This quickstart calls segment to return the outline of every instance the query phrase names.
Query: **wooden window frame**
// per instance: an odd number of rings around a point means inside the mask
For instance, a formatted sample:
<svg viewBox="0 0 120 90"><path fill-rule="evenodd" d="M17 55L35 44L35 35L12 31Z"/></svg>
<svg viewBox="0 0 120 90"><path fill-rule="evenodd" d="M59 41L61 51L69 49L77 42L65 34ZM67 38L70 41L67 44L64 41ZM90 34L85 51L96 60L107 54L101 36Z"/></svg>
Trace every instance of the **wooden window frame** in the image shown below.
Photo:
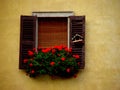
<svg viewBox="0 0 120 90"><path fill-rule="evenodd" d="M47 17L58 17L56 18L61 17L66 17L67 19L67 23L68 27L67 25L68 30L67 28L67 33L68 37L67 35L68 40L66 41L68 42L67 45L69 49L70 47L70 42L69 44L70 40L70 23L69 25L70 21L69 17L71 16L75 16L74 15L73 11L68 11L64 12L32 12L32 16L36 16L37 17L36 22L36 39L35 41L36 45L35 46L37 49L38 45L38 18L40 18L44 17L42 18Z"/></svg>

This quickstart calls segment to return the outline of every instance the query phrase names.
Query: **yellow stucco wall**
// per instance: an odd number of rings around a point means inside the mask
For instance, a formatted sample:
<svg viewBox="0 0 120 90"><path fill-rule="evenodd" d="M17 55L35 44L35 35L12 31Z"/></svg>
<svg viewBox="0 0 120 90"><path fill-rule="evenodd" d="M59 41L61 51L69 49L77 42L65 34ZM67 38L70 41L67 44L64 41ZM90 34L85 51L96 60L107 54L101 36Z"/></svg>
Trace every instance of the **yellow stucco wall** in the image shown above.
<svg viewBox="0 0 120 90"><path fill-rule="evenodd" d="M0 90L120 90L120 19L120 0L0 0ZM42 76L36 79L29 78L29 77L24 74L26 73L18 69L19 53L19 46L20 24L20 15L30 15L34 11L74 11L76 15L86 15L86 66L84 70L79 73L77 78L65 79L57 79L53 80L48 76Z"/></svg>

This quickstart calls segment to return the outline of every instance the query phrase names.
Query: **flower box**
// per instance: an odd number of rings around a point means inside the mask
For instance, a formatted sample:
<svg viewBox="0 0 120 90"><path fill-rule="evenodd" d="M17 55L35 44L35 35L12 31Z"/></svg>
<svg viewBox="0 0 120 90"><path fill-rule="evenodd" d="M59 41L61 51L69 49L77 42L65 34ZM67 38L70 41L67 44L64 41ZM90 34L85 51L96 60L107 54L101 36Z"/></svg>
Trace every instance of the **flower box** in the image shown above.
<svg viewBox="0 0 120 90"><path fill-rule="evenodd" d="M76 76L76 74L79 70L79 68L80 62L76 60L80 58L80 56L76 54L74 55L72 54L72 50L71 48L67 48L66 46L61 45L59 46L55 46L51 48L40 48L40 47L36 49L35 47L33 50L28 50L28 58L25 58L23 61L23 62L25 66L25 70L27 74L31 77L35 77L35 76L47 74L51 76L56 76L67 77Z"/></svg>

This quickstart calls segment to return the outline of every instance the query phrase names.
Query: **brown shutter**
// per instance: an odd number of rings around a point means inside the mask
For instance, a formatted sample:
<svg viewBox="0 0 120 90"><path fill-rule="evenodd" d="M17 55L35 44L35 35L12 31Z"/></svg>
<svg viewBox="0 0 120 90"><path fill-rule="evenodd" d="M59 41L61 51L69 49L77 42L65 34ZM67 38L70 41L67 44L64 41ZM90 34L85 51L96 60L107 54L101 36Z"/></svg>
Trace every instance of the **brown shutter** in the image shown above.
<svg viewBox="0 0 120 90"><path fill-rule="evenodd" d="M85 16L70 16L70 47L74 50L72 52L73 54L77 54L80 55L80 59L77 60L77 62L80 62L80 68L83 69L85 65ZM78 43L74 43L73 40L73 39L75 36L76 35L80 35L80 37L81 37L83 41Z"/></svg>
<svg viewBox="0 0 120 90"><path fill-rule="evenodd" d="M20 48L19 63L19 69L24 69L25 67L23 63L23 59L27 58L27 51L33 49L35 46L35 38L36 24L36 17L34 16L21 16L20 31Z"/></svg>

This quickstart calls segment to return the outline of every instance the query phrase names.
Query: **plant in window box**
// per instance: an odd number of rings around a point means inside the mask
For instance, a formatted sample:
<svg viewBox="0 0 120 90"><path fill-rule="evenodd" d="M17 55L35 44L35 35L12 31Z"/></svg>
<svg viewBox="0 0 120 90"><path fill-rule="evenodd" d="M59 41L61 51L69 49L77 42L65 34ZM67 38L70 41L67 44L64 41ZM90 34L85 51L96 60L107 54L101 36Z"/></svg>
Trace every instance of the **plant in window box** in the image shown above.
<svg viewBox="0 0 120 90"><path fill-rule="evenodd" d="M52 76L56 76L67 77L76 76L77 71L78 73L80 62L76 62L78 61L75 59L79 59L81 57L78 55L73 55L72 53L72 49L65 46L59 45L61 46L55 46L52 48L39 48L35 49L35 47L32 51L28 51L28 54L29 58L23 60L26 67L25 69L26 71L30 76L30 77L34 77L38 75L48 74L48 75Z"/></svg>

